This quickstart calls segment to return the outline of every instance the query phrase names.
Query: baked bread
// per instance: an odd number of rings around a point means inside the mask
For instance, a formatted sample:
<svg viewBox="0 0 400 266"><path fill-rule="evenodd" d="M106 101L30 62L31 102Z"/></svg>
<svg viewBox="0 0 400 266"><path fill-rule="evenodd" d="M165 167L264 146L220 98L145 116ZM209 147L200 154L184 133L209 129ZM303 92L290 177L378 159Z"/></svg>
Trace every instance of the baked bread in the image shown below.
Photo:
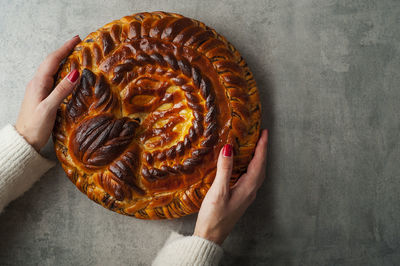
<svg viewBox="0 0 400 266"><path fill-rule="evenodd" d="M218 153L225 143L232 143L234 152L234 167L231 181L233 185L246 168L252 156L259 134L261 108L256 84L252 74L237 50L223 37L201 22L176 14L160 12L134 14L112 22L90 34L77 46L61 67L58 74L57 83L73 69L79 70L81 78L76 90L60 105L53 133L56 154L70 180L92 200L113 211L143 219L176 218L197 212L215 176Z"/></svg>

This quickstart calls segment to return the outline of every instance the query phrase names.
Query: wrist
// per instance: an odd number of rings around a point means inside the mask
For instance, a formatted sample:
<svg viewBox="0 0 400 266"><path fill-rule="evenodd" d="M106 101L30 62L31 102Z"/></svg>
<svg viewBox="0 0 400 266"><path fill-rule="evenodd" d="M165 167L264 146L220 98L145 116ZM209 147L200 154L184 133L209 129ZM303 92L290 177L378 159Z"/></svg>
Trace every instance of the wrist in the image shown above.
<svg viewBox="0 0 400 266"><path fill-rule="evenodd" d="M225 237L222 237L218 234L207 232L199 232L199 231L195 229L193 236L196 236L205 239L214 243L218 245L222 245L222 244L225 239Z"/></svg>
<svg viewBox="0 0 400 266"><path fill-rule="evenodd" d="M39 152L41 148L37 141L36 141L27 134L27 132L26 128L22 126L22 127L18 125L18 123L14 126L16 130L24 139L25 139L27 143L33 147L37 152Z"/></svg>

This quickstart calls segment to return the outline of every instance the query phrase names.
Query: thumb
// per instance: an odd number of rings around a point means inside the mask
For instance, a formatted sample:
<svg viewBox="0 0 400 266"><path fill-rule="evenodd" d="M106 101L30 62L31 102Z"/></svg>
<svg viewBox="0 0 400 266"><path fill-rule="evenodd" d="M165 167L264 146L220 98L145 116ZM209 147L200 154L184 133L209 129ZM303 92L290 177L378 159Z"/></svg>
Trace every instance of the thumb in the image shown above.
<svg viewBox="0 0 400 266"><path fill-rule="evenodd" d="M49 109L57 109L61 102L71 93L75 86L78 80L79 76L79 71L75 70L72 70L54 89L50 94L45 100L49 106Z"/></svg>
<svg viewBox="0 0 400 266"><path fill-rule="evenodd" d="M221 193L225 195L229 195L229 184L232 172L233 164L233 149L231 144L226 144L220 152L217 164L217 170L215 179L211 187L211 189L215 189L219 191Z"/></svg>

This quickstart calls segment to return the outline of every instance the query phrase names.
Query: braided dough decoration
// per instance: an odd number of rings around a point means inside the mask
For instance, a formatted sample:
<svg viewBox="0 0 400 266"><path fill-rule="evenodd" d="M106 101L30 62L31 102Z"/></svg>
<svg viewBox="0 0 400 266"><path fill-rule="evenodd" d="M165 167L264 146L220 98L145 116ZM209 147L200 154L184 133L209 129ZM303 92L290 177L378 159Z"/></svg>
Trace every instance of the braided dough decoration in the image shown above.
<svg viewBox="0 0 400 266"><path fill-rule="evenodd" d="M203 199L214 179L219 152L225 143L232 143L234 152L234 167L231 182L232 186L245 170L252 156L259 134L261 108L256 84L252 74L237 50L223 37L201 22L176 14L161 12L140 13L114 21L87 36L74 50L60 69L57 80L57 84L73 69L79 70L82 78L73 93L62 103L58 112L53 135L57 156L71 181L92 200L113 211L143 219L178 218L198 211Z"/></svg>

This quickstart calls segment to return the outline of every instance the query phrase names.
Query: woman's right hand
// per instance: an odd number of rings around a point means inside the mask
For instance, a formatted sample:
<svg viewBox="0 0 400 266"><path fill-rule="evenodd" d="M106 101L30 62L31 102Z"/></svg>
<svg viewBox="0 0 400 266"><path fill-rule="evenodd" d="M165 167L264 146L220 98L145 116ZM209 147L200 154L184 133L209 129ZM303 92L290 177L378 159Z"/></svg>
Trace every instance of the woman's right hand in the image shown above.
<svg viewBox="0 0 400 266"><path fill-rule="evenodd" d="M224 146L220 153L217 165L217 171L215 179L212 185L206 195L202 203L198 216L195 228L194 235L214 242L221 245L233 228L236 223L256 197L257 190L259 189L265 179L268 135L268 130L263 130L257 144L254 156L249 165L246 173L242 175L236 184L230 190L229 186L233 165L232 145L228 144Z"/></svg>

